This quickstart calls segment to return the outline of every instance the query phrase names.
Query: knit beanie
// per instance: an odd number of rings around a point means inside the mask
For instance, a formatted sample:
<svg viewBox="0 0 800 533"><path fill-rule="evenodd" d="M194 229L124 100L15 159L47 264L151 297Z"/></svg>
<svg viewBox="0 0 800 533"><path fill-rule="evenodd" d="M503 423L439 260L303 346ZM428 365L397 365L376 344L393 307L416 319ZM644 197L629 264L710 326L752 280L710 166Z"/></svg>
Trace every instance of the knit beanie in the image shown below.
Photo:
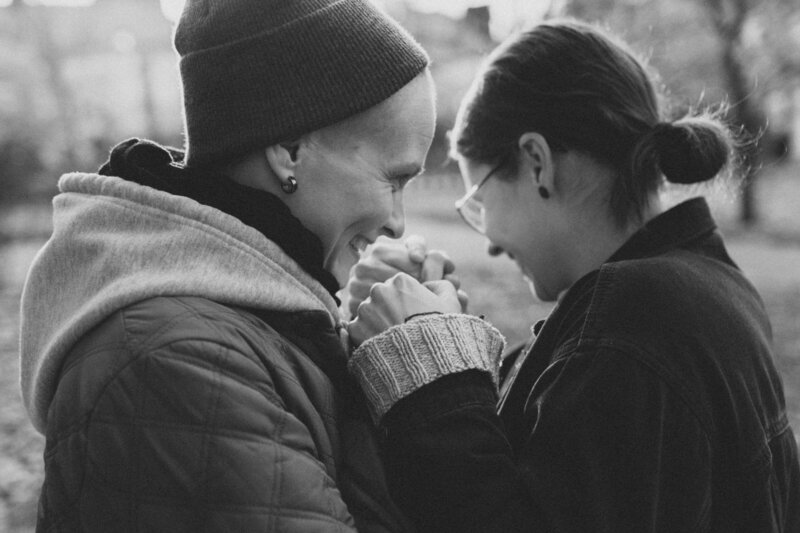
<svg viewBox="0 0 800 533"><path fill-rule="evenodd" d="M175 33L175 46L180 58L185 118L186 151L185 164L192 168L223 164L258 148L296 139L304 134L338 122L382 102L417 76L427 67L429 60L425 52L409 34L368 0L187 0Z"/></svg>

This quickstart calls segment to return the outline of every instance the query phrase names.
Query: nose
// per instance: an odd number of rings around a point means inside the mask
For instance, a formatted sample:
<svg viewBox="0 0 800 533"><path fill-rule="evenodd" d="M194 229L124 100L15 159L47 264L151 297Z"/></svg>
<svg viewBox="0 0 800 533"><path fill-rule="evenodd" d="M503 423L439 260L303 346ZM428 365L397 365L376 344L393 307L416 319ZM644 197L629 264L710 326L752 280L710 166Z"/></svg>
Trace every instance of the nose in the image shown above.
<svg viewBox="0 0 800 533"><path fill-rule="evenodd" d="M383 228L384 233L389 237L395 239L399 238L404 234L405 228L405 220L403 200L403 195L401 191L393 195L393 204L391 216Z"/></svg>

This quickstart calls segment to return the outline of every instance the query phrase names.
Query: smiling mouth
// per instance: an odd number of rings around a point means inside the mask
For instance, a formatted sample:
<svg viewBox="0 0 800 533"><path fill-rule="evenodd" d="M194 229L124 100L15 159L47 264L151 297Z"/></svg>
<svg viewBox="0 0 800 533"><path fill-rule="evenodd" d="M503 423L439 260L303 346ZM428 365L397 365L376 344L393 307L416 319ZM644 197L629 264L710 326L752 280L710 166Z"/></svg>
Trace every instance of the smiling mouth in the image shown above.
<svg viewBox="0 0 800 533"><path fill-rule="evenodd" d="M372 243L367 239L361 236L356 236L351 240L349 244L352 249L360 256L366 249Z"/></svg>

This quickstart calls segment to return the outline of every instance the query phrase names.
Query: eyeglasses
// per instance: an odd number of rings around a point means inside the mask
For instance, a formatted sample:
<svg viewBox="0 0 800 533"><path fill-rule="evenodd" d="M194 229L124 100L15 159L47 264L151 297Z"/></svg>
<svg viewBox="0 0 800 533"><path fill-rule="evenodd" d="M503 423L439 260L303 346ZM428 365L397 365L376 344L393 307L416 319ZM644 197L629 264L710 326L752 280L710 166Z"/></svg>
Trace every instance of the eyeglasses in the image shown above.
<svg viewBox="0 0 800 533"><path fill-rule="evenodd" d="M472 228L481 234L485 234L486 229L485 222L485 212L482 200L476 199L475 195L478 191L496 171L502 167L502 163L491 169L483 179L477 184L471 187L462 198L458 199L455 203L455 208L466 223Z"/></svg>

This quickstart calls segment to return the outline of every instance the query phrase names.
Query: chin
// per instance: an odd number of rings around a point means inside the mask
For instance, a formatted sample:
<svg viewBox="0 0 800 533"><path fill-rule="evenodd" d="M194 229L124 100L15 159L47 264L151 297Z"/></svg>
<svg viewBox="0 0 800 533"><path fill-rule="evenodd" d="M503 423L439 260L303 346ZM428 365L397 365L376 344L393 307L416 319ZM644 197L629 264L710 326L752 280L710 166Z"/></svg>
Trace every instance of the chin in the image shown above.
<svg viewBox="0 0 800 533"><path fill-rule="evenodd" d="M557 300L557 295L552 295L538 284L537 284L533 278L525 274L523 277L527 284L532 295L537 299L543 302L551 302Z"/></svg>
<svg viewBox="0 0 800 533"><path fill-rule="evenodd" d="M346 269L342 268L335 268L331 271L330 271L336 280L340 289L344 288L347 284L349 280L351 267Z"/></svg>
<svg viewBox="0 0 800 533"><path fill-rule="evenodd" d="M340 258L330 266L326 266L326 270L332 274L337 281L340 289L344 288L348 283L352 269L358 261L356 259Z"/></svg>

